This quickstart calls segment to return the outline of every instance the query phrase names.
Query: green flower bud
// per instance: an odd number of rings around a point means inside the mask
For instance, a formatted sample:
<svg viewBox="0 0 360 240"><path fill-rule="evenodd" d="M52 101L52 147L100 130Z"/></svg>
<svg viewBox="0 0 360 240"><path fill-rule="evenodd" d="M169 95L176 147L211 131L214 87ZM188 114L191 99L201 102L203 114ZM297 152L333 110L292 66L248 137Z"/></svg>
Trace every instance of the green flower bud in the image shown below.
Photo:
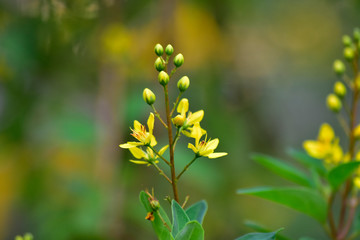
<svg viewBox="0 0 360 240"><path fill-rule="evenodd" d="M158 57L155 62L154 65L157 71L159 71L159 72L165 69L165 64L163 60L159 57Z"/></svg>
<svg viewBox="0 0 360 240"><path fill-rule="evenodd" d="M345 71L346 69L344 63L340 60L335 60L333 64L333 68L335 73L339 75L342 75Z"/></svg>
<svg viewBox="0 0 360 240"><path fill-rule="evenodd" d="M174 64L176 67L180 67L184 62L184 58L182 54L180 53L176 55L174 59Z"/></svg>
<svg viewBox="0 0 360 240"><path fill-rule="evenodd" d="M353 34L353 38L354 36L355 41L359 41L360 39L360 29L359 28L355 28Z"/></svg>
<svg viewBox="0 0 360 240"><path fill-rule="evenodd" d="M158 76L159 83L164 86L166 86L168 84L169 80L169 76L166 72L162 71L161 71Z"/></svg>
<svg viewBox="0 0 360 240"><path fill-rule="evenodd" d="M345 86L342 82L338 81L334 84L334 92L338 97L343 98L346 94L347 91Z"/></svg>
<svg viewBox="0 0 360 240"><path fill-rule="evenodd" d="M174 49L171 44L168 44L165 49L165 53L169 56L173 54L172 53L174 52Z"/></svg>
<svg viewBox="0 0 360 240"><path fill-rule="evenodd" d="M178 81L177 86L181 93L182 92L183 92L187 90L190 84L190 81L188 77L186 76L184 76Z"/></svg>
<svg viewBox="0 0 360 240"><path fill-rule="evenodd" d="M327 107L332 111L336 113L340 111L342 107L342 104L340 99L334 94L329 94L327 97Z"/></svg>
<svg viewBox="0 0 360 240"><path fill-rule="evenodd" d="M351 46L352 42L352 40L350 36L346 35L345 34L342 38L343 44L348 47Z"/></svg>
<svg viewBox="0 0 360 240"><path fill-rule="evenodd" d="M161 56L163 55L164 51L164 50L161 44L156 44L155 48L154 49L156 55L160 57Z"/></svg>
<svg viewBox="0 0 360 240"><path fill-rule="evenodd" d="M155 212L160 208L160 204L158 200L154 199L153 199L151 200L150 201L150 205L153 211Z"/></svg>
<svg viewBox="0 0 360 240"><path fill-rule="evenodd" d="M179 114L180 115L175 116L172 120L173 124L177 127L181 127L183 126L185 121L185 117Z"/></svg>
<svg viewBox="0 0 360 240"><path fill-rule="evenodd" d="M33 235L29 233L26 233L24 236L24 240L32 240L33 239Z"/></svg>
<svg viewBox="0 0 360 240"><path fill-rule="evenodd" d="M360 139L360 124L356 126L354 130L354 136L356 139Z"/></svg>
<svg viewBox="0 0 360 240"><path fill-rule="evenodd" d="M146 88L145 88L143 92L143 98L145 102L149 105L155 104L154 103L156 99L156 96L155 95L150 89Z"/></svg>
<svg viewBox="0 0 360 240"><path fill-rule="evenodd" d="M346 47L344 50L344 55L345 59L349 61L353 60L354 56L354 50L350 47Z"/></svg>

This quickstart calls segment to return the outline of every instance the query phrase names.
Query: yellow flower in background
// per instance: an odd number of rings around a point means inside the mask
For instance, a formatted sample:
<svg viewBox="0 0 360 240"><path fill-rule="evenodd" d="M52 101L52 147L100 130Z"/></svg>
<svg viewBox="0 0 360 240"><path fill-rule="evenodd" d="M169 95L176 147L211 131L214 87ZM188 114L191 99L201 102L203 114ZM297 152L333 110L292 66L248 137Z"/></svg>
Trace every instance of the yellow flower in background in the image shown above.
<svg viewBox="0 0 360 240"><path fill-rule="evenodd" d="M176 117L173 118L173 122L176 126L181 127L182 125L183 129L186 129L192 126L193 124L198 123L202 120L204 115L204 111L202 110L200 110L194 113L189 112L186 117L186 113L188 112L189 108L189 103L188 99L184 98L179 102L177 109L178 114L179 113Z"/></svg>
<svg viewBox="0 0 360 240"><path fill-rule="evenodd" d="M136 159L145 159L143 160L129 160L132 162L136 164L148 164L148 166L149 166L154 163L158 163L158 160L156 160L160 157L156 154L154 152L151 148L147 147L146 152L143 150L137 147L132 147L134 148L129 148L129 150ZM159 150L159 154L161 155L165 152L168 147L168 145L165 146Z"/></svg>
<svg viewBox="0 0 360 240"><path fill-rule="evenodd" d="M343 161L343 153L342 149L339 144L339 140L335 136L334 132L332 128L328 123L323 123L320 128L318 138L317 140L310 140L304 141L303 146L307 153L312 157L325 160L326 163L331 164L336 164Z"/></svg>
<svg viewBox="0 0 360 240"><path fill-rule="evenodd" d="M157 143L155 137L153 136L154 120L154 116L151 112L147 122L148 127L148 131L147 132L145 126L136 120L134 122L134 129L131 129L132 131L131 135L136 138L139 142L128 142L124 144L120 144L119 147L129 149L134 147L143 145L148 146L146 145L155 146Z"/></svg>
<svg viewBox="0 0 360 240"><path fill-rule="evenodd" d="M217 158L224 156L225 156L229 153L222 152L216 153L214 153L214 151L217 147L219 143L219 139L215 139L211 140L211 139L207 140L205 136L205 140L200 140L203 135L207 133L206 132L205 130L201 128L199 123L195 123L191 130L190 137L195 138L195 147L194 145L190 143L188 144L188 148L192 149L197 156L200 157L202 156L210 158L210 159Z"/></svg>

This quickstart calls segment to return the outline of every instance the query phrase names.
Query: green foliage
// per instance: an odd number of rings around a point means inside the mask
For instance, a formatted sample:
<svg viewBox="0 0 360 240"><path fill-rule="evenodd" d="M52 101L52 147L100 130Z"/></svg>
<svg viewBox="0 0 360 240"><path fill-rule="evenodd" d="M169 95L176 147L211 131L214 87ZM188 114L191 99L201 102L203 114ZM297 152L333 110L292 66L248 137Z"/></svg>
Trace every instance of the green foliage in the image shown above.
<svg viewBox="0 0 360 240"><path fill-rule="evenodd" d="M275 240L276 238L277 233L283 229L280 229L274 232L266 233L250 233L236 239L234 240Z"/></svg>
<svg viewBox="0 0 360 240"><path fill-rule="evenodd" d="M172 233L173 237L175 237L180 230L182 230L184 227L190 220L186 213L178 203L174 200L172 200L172 206L171 204L173 224Z"/></svg>
<svg viewBox="0 0 360 240"><path fill-rule="evenodd" d="M317 192L313 190L307 188L293 187L282 188L268 187L254 187L256 188L242 189L238 190L237 193L240 194L252 195L256 196L279 203L288 207L294 209L310 216L317 220L321 223L324 223L326 219L326 202L324 198Z"/></svg>
<svg viewBox="0 0 360 240"><path fill-rule="evenodd" d="M204 238L204 231L200 223L196 221L191 221L187 223L186 224L182 230L177 234L175 240L203 240Z"/></svg>
<svg viewBox="0 0 360 240"><path fill-rule="evenodd" d="M262 233L268 233L273 232L262 225L256 222L247 220L246 222L245 220L245 225L250 228L251 228L256 231ZM277 240L288 240L290 239L280 234L277 234L276 236Z"/></svg>
<svg viewBox="0 0 360 240"><path fill-rule="evenodd" d="M311 157L304 152L293 149L290 149L286 152L297 161L306 167L310 169L314 169L320 176L326 176L327 172L327 171L322 162L318 159Z"/></svg>
<svg viewBox="0 0 360 240"><path fill-rule="evenodd" d="M188 216L190 220L195 220L202 224L203 220L208 208L207 204L205 200L203 200L191 205L187 210L186 208L186 213Z"/></svg>
<svg viewBox="0 0 360 240"><path fill-rule="evenodd" d="M280 176L288 180L303 186L307 187L311 187L313 184L309 179L309 178L306 174L294 167L279 160L272 157L260 154L252 154L252 159L270 170Z"/></svg>
<svg viewBox="0 0 360 240"><path fill-rule="evenodd" d="M360 162L351 162L347 163L341 164L337 166L330 171L329 170L328 176L327 178L333 190L337 190L354 172L356 170L359 168Z"/></svg>
<svg viewBox="0 0 360 240"><path fill-rule="evenodd" d="M15 240L33 240L33 235L30 233L26 233L23 237L18 235L18 236L15 237Z"/></svg>

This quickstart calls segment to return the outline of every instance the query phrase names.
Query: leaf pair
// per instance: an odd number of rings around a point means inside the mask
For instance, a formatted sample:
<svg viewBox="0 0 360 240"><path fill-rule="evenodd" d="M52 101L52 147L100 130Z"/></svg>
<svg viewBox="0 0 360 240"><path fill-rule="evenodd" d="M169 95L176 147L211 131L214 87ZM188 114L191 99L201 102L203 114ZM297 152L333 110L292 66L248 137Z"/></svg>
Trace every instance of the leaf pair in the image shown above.
<svg viewBox="0 0 360 240"><path fill-rule="evenodd" d="M160 206L159 210L154 213L154 221L152 221L152 225L155 232L159 240L204 240L204 231L201 225L203 221L205 214L207 210L207 204L204 200L196 203L185 210L175 201L173 200L171 205L172 219L172 224L170 221L164 209ZM140 194L140 200L147 212L153 212L148 199L149 197L143 190Z"/></svg>

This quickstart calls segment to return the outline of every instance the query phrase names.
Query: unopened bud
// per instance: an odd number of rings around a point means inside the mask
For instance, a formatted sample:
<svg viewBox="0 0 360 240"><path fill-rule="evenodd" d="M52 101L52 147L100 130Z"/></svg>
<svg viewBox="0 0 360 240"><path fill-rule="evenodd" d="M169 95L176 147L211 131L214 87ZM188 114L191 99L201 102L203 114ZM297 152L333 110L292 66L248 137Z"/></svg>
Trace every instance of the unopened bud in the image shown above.
<svg viewBox="0 0 360 240"><path fill-rule="evenodd" d="M143 98L146 103L150 105L154 104L155 100L156 100L156 96L155 95L150 89L146 88L145 88L143 92Z"/></svg>
<svg viewBox="0 0 360 240"><path fill-rule="evenodd" d="M350 47L345 47L344 51L344 55L345 59L349 61L353 60L354 56L354 50Z"/></svg>
<svg viewBox="0 0 360 240"><path fill-rule="evenodd" d="M156 55L160 57L161 56L163 55L164 51L164 50L161 44L156 44L154 50Z"/></svg>
<svg viewBox="0 0 360 240"><path fill-rule="evenodd" d="M338 81L334 84L334 92L338 97L343 98L346 94L347 91L345 86L342 82Z"/></svg>
<svg viewBox="0 0 360 240"><path fill-rule="evenodd" d="M188 77L186 76L184 76L178 81L177 86L181 93L182 92L183 92L187 90L190 84L190 81Z"/></svg>
<svg viewBox="0 0 360 240"><path fill-rule="evenodd" d="M174 49L171 44L168 44L165 49L165 53L169 56L173 54L172 53L174 52Z"/></svg>
<svg viewBox="0 0 360 240"><path fill-rule="evenodd" d="M157 71L159 71L159 72L164 70L165 68L165 64L163 60L162 60L159 56L156 60L154 65Z"/></svg>
<svg viewBox="0 0 360 240"><path fill-rule="evenodd" d="M359 41L360 39L360 29L359 28L355 28L353 34L353 36L355 41Z"/></svg>
<svg viewBox="0 0 360 240"><path fill-rule="evenodd" d="M358 139L360 139L360 123L359 125L355 127L354 132L355 133L353 133L355 138Z"/></svg>
<svg viewBox="0 0 360 240"><path fill-rule="evenodd" d="M344 73L346 68L345 67L344 63L340 60L335 60L333 64L333 68L335 73L339 75L342 75Z"/></svg>
<svg viewBox="0 0 360 240"><path fill-rule="evenodd" d="M158 200L154 199L153 199L151 200L150 201L150 205L153 211L157 211L160 207L160 204Z"/></svg>
<svg viewBox="0 0 360 240"><path fill-rule="evenodd" d="M342 43L343 41L344 46L348 47L351 46L352 42L352 40L350 36L346 35L345 34L342 38Z"/></svg>
<svg viewBox="0 0 360 240"><path fill-rule="evenodd" d="M334 94L329 94L327 97L327 105L330 110L336 113L340 111L342 107L342 104L340 99Z"/></svg>
<svg viewBox="0 0 360 240"><path fill-rule="evenodd" d="M185 117L179 114L180 115L175 116L172 120L173 124L177 127L179 127L183 126L185 121Z"/></svg>
<svg viewBox="0 0 360 240"><path fill-rule="evenodd" d="M169 80L169 76L166 72L162 71L161 71L158 76L159 83L164 86L166 86L168 84Z"/></svg>
<svg viewBox="0 0 360 240"><path fill-rule="evenodd" d="M176 67L180 67L184 62L184 58L182 54L181 53L177 54L174 58L174 64Z"/></svg>

